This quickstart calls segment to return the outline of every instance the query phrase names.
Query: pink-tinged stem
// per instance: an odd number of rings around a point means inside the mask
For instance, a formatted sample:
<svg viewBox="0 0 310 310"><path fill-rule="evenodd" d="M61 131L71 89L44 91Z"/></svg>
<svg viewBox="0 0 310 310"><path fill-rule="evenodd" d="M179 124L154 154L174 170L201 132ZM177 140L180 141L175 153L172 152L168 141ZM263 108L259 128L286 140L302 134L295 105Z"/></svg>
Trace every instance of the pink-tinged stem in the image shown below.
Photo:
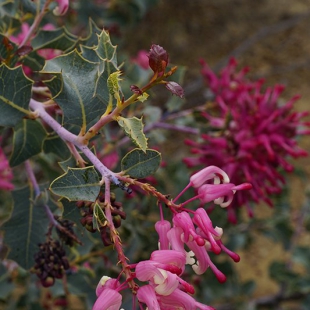
<svg viewBox="0 0 310 310"><path fill-rule="evenodd" d="M41 193L41 191L38 184L32 168L29 160L26 160L25 163L25 168L27 175L28 178L34 190L35 196L36 199ZM57 226L59 225L57 221L55 219L53 214L47 204L45 204L43 205L50 222L55 226Z"/></svg>
<svg viewBox="0 0 310 310"><path fill-rule="evenodd" d="M51 116L47 113L45 109L43 104L33 99L31 99L29 104L30 108L34 111L36 115L42 119L47 124L57 133L60 138L66 142L70 142L82 151L103 177L108 179L117 185L121 184L115 175L115 174L104 165L88 147L80 142L80 137L70 132L62 126Z"/></svg>
<svg viewBox="0 0 310 310"><path fill-rule="evenodd" d="M42 9L36 16L36 17L27 34L24 38L22 42L19 46L19 48L25 45L29 41L31 37L37 29L45 14L49 11L48 8L49 4L53 1L51 0L47 0L44 5ZM41 2L39 0L38 4L38 8Z"/></svg>

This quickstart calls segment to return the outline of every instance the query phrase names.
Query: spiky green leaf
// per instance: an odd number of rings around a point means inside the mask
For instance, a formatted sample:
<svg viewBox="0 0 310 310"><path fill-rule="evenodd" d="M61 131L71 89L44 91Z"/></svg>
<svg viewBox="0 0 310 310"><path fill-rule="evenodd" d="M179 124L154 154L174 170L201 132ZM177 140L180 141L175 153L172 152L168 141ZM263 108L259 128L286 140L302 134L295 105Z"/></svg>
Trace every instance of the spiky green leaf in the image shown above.
<svg viewBox="0 0 310 310"><path fill-rule="evenodd" d="M31 89L33 81L29 79L25 76L21 67L17 67L12 69L7 67L6 65L1 65L0 68L0 126L7 126L12 127L16 125L24 116L32 114L31 113L28 108L31 95Z"/></svg>
<svg viewBox="0 0 310 310"><path fill-rule="evenodd" d="M13 144L13 151L11 155L10 162L10 166L15 166L20 164L33 156L38 154L42 151L44 140L47 135L45 130L41 124L37 121L24 119L16 125L14 129Z"/></svg>
<svg viewBox="0 0 310 310"><path fill-rule="evenodd" d="M50 190L55 194L64 197L70 201L76 201L80 200L89 201L95 201L100 191L100 186L98 173L96 171L93 166L85 168L68 168L67 172L56 179L52 182L50 186Z"/></svg>
<svg viewBox="0 0 310 310"><path fill-rule="evenodd" d="M99 98L94 96L95 88L98 77L98 64L89 61L84 58L75 50L67 54L60 56L48 61L41 72L55 75L51 80L45 82L50 89L55 100L59 105L63 111L64 117L64 124L71 124L80 126L84 132L88 124L103 114L105 110L105 106Z"/></svg>
<svg viewBox="0 0 310 310"><path fill-rule="evenodd" d="M14 203L12 215L8 221L4 224L2 228L4 231L4 243L8 245L10 249L8 256L8 258L16 261L19 265L25 269L31 268L34 264L34 255L38 250L38 244L44 241L48 226L49 221L46 215L44 207L41 199L35 200L34 193L32 189L28 187L12 191Z"/></svg>
<svg viewBox="0 0 310 310"><path fill-rule="evenodd" d="M143 178L147 176L155 173L159 166L161 161L161 155L158 151L151 149L147 149L145 153L139 149L134 149L125 155L121 163L122 171L127 174L134 178Z"/></svg>

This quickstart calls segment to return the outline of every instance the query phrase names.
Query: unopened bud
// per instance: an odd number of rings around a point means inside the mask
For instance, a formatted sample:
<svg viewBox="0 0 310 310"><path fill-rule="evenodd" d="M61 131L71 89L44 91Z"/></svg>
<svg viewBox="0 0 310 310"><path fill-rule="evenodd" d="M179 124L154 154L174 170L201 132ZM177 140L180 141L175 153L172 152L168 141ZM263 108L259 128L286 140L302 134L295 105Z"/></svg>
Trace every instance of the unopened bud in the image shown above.
<svg viewBox="0 0 310 310"><path fill-rule="evenodd" d="M163 73L166 68L168 64L169 58L167 53L165 49L164 50L161 46L154 44L151 47L148 57L149 57L149 64L150 68L155 72L153 73Z"/></svg>

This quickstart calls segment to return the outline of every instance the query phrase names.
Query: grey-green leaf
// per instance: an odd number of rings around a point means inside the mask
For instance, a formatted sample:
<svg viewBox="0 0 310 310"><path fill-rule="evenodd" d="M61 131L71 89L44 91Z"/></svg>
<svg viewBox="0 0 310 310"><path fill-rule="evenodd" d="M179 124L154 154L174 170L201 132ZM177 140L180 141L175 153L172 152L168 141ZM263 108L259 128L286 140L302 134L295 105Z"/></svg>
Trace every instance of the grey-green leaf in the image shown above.
<svg viewBox="0 0 310 310"><path fill-rule="evenodd" d="M31 113L28 108L31 95L31 89L33 81L29 79L25 76L21 67L17 67L12 69L3 64L0 67L0 126L7 126L12 127L16 125L23 117Z"/></svg>
<svg viewBox="0 0 310 310"><path fill-rule="evenodd" d="M93 166L85 168L68 168L67 172L56 179L52 182L50 186L50 190L55 194L64 197L70 201L76 201L80 200L89 201L95 201L100 191L100 186L98 173L96 171Z"/></svg>
<svg viewBox="0 0 310 310"><path fill-rule="evenodd" d="M95 89L98 77L99 64L91 62L85 59L75 50L70 53L60 56L46 62L42 72L54 75L54 77L50 80L45 82L50 89L55 100L59 105L63 111L64 115L64 124L71 124L80 126L84 132L88 124L103 114L105 110L105 106L99 98L94 96Z"/></svg>
<svg viewBox="0 0 310 310"><path fill-rule="evenodd" d="M134 178L143 178L147 176L155 173L159 166L161 161L161 155L158 151L151 149L147 149L145 153L139 149L135 149L125 155L121 163L122 171L127 174Z"/></svg>
<svg viewBox="0 0 310 310"><path fill-rule="evenodd" d="M68 30L64 27L53 30L45 30L41 29L33 39L32 38L31 45L34 50L44 49L49 48L56 49L64 51L64 52L69 51L73 48L77 40L77 37L70 33L69 34Z"/></svg>
<svg viewBox="0 0 310 310"><path fill-rule="evenodd" d="M13 151L10 160L10 165L15 166L20 164L31 157L38 154L42 151L44 140L47 134L45 130L41 124L38 121L25 119L20 122L17 125L14 129L13 146Z"/></svg>
<svg viewBox="0 0 310 310"><path fill-rule="evenodd" d="M27 269L31 268L34 264L34 255L39 249L37 244L44 242L49 222L45 212L44 207L40 204L41 200L34 201L34 192L28 187L16 190L12 192L13 195L14 205L12 214L10 218L2 227L4 231L4 243L8 245L10 249L8 256L8 258L17 262L22 268Z"/></svg>

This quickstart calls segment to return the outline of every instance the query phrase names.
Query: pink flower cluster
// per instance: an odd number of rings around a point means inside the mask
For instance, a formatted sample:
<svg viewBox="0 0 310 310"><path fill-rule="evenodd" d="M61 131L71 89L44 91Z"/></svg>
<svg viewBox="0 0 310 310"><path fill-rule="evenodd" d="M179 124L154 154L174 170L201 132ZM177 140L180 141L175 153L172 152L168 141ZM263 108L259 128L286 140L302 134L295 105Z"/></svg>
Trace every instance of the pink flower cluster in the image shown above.
<svg viewBox="0 0 310 310"><path fill-rule="evenodd" d="M13 178L13 175L7 159L1 147L0 148L0 190L13 190L14 186L13 185L11 182Z"/></svg>
<svg viewBox="0 0 310 310"><path fill-rule="evenodd" d="M237 190L246 190L251 188L250 184L243 184L236 186L230 183L227 174L217 167L211 166L201 170L192 176L189 183L184 189L173 201L177 200L188 188L192 187L198 190L198 195L179 205L179 209L173 209L173 225L168 221L162 219L155 224L155 228L159 236L159 249L153 252L149 260L142 261L134 266L135 270L134 275L136 279L147 284L138 287L137 296L141 309L143 304L150 310L213 310L210 306L197 302L192 295L195 291L194 287L182 278L186 265L190 265L197 275L202 275L209 268L213 271L219 282L226 282L226 277L212 262L208 253L212 252L218 254L222 251L226 252L236 263L240 260L239 256L225 247L221 240L223 233L222 227L214 227L205 209L199 208L193 211L183 207L194 200L199 200L204 203L214 200L218 204L225 208L231 202L234 194ZM128 286L119 284L117 279L106 281L104 277L96 291L98 298L92 310L119 309L121 302L121 296L119 291Z"/></svg>
<svg viewBox="0 0 310 310"><path fill-rule="evenodd" d="M199 142L188 139L184 142L191 146L191 150L195 157L189 157L184 160L188 167L202 166L213 164L226 171L231 181L236 184L250 182L253 186L253 190L239 192L228 209L230 222L236 222L236 208L246 204L250 216L252 216L250 202L258 203L262 200L272 206L270 195L280 193L285 179L281 173L281 169L289 172L293 170L293 166L286 159L290 157L297 158L301 156L307 156L306 152L298 147L296 139L297 135L310 133L306 127L310 126L310 122L300 121L308 112L293 112L293 105L300 96L295 96L284 104L280 104L279 97L285 88L280 85L263 89L263 79L252 82L245 77L248 67L236 72L237 63L235 59L231 59L228 65L224 68L218 77L203 60L202 62L202 73L215 97L216 108L201 113L206 120L210 128L209 132L201 135Z"/></svg>

